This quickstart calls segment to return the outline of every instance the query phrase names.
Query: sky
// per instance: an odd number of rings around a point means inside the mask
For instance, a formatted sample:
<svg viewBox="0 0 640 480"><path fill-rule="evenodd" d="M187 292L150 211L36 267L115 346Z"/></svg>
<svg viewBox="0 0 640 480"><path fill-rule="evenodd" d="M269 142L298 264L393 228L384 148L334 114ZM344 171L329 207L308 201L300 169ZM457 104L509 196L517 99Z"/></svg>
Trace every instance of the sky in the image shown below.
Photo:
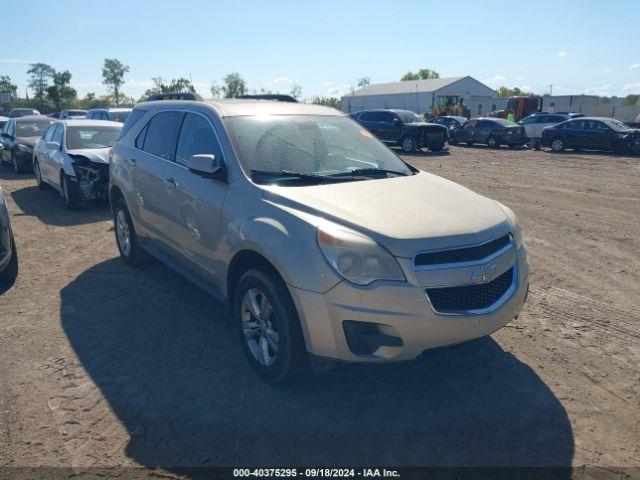
<svg viewBox="0 0 640 480"><path fill-rule="evenodd" d="M338 96L351 90L360 77L370 77L372 83L397 81L406 71L427 68L438 71L441 77L469 75L494 88L504 85L538 93L619 95L640 93L640 0L595 1L555 0L504 1L354 0L205 1L125 0L94 1L80 0L30 0L20 16L21 1L16 4L16 21L4 22L1 36L0 75L9 75L24 97L29 63L41 62L72 73L72 85L82 97L88 92L106 94L101 74L104 58L116 58L130 67L122 92L137 99L151 86L151 77L160 76L167 79L181 76L191 78L198 92L207 97L213 81L220 85L226 73L239 72L247 82L249 89L266 89L288 94L293 84L302 86L302 96Z"/></svg>

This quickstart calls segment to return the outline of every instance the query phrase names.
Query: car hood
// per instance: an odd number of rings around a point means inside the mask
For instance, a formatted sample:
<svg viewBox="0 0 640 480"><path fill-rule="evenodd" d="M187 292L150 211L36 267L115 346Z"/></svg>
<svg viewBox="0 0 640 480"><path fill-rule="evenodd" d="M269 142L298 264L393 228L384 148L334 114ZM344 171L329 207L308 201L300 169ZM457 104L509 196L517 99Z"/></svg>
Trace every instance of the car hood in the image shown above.
<svg viewBox="0 0 640 480"><path fill-rule="evenodd" d="M418 251L453 247L484 242L510 230L510 221L498 203L446 179L424 172L412 176L301 187L262 186L265 200L277 205L307 213L320 220L325 219L348 227L366 234L385 247L396 256L410 258Z"/></svg>
<svg viewBox="0 0 640 480"><path fill-rule="evenodd" d="M100 163L108 164L109 162L108 156L109 148L105 148L103 149L80 149L68 150L67 153L70 157L77 156L82 156L93 162Z"/></svg>
<svg viewBox="0 0 640 480"><path fill-rule="evenodd" d="M415 123L406 123L405 126L410 128L413 127L431 127L442 128L446 129L447 127L436 123L422 122L417 122Z"/></svg>
<svg viewBox="0 0 640 480"><path fill-rule="evenodd" d="M33 137L16 137L15 143L18 143L32 147L35 147L36 142L42 137L39 136L35 136Z"/></svg>

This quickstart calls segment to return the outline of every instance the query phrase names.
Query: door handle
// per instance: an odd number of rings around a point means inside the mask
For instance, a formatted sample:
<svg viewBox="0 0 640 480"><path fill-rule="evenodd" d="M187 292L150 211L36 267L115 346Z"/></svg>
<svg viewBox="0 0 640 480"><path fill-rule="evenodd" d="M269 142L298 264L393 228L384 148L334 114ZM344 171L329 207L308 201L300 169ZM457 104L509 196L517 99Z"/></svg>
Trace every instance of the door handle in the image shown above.
<svg viewBox="0 0 640 480"><path fill-rule="evenodd" d="M165 183L171 187L175 188L177 187L177 183L173 177L169 177L165 178Z"/></svg>
<svg viewBox="0 0 640 480"><path fill-rule="evenodd" d="M137 160L134 158L130 158L129 160L129 164L134 167L137 166Z"/></svg>

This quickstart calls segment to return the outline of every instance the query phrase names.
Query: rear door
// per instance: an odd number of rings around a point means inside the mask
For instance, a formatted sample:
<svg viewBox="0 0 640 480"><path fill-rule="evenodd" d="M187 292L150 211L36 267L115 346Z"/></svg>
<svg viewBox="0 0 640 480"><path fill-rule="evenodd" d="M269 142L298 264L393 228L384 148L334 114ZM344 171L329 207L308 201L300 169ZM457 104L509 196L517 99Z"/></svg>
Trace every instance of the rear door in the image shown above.
<svg viewBox="0 0 640 480"><path fill-rule="evenodd" d="M496 127L493 121L487 120L480 120L477 125L474 131L473 139L474 143L486 143L488 137Z"/></svg>
<svg viewBox="0 0 640 480"><path fill-rule="evenodd" d="M228 184L224 182L202 177L188 170L188 163L191 156L198 154L212 155L223 160L223 154L218 135L212 123L203 113L187 112L181 127L176 150L175 162L170 164L165 174L172 184L171 211L167 217L167 234L179 255L176 259L191 271L196 273L202 278L219 286L222 273L222 260L219 255L219 246L222 233L222 211Z"/></svg>
<svg viewBox="0 0 640 480"><path fill-rule="evenodd" d="M478 120L471 120L465 124L462 128L456 131L456 137L459 142L472 143L474 135L474 131L478 123Z"/></svg>
<svg viewBox="0 0 640 480"><path fill-rule="evenodd" d="M165 236L167 217L171 212L170 208L173 194L173 187L166 182L166 171L169 163L173 161L177 137L184 113L180 111L161 111L153 116L135 139L135 151L133 156L127 160L132 168L134 192L139 213L139 221L146 233L147 237L154 241L161 247L166 247L168 242Z"/></svg>
<svg viewBox="0 0 640 480"><path fill-rule="evenodd" d="M587 142L586 127L585 121L581 120L574 120L563 125L564 139L565 146L570 147L585 147Z"/></svg>

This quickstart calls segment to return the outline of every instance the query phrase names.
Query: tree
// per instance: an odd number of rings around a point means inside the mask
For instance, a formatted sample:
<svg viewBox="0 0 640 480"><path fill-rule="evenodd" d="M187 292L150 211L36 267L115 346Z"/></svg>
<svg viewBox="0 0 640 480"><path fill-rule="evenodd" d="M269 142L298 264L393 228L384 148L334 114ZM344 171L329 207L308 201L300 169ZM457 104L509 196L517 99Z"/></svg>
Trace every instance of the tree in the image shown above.
<svg viewBox="0 0 640 480"><path fill-rule="evenodd" d="M178 92L188 92L195 93L195 88L189 79L181 77L167 81L161 77L153 77L154 87L145 91L145 97L159 93Z"/></svg>
<svg viewBox="0 0 640 480"><path fill-rule="evenodd" d="M71 73L67 70L63 72L54 72L52 78L53 84L46 89L48 99L55 104L56 109L61 109L63 105L68 105L77 97L77 91L70 86Z"/></svg>
<svg viewBox="0 0 640 480"><path fill-rule="evenodd" d="M358 88L362 88L366 86L370 85L370 77L367 76L360 78L357 83L358 87Z"/></svg>
<svg viewBox="0 0 640 480"><path fill-rule="evenodd" d="M405 74L401 79L401 81L410 81L426 79L436 78L440 77L439 73L434 70L426 69L420 69L416 74L410 71Z"/></svg>
<svg viewBox="0 0 640 480"><path fill-rule="evenodd" d="M10 92L12 99L17 97L17 85L12 83L10 77L6 75L2 75L0 78L0 92Z"/></svg>
<svg viewBox="0 0 640 480"><path fill-rule="evenodd" d="M341 99L334 97L322 97L316 96L311 98L311 103L319 105L322 105L340 110L341 106Z"/></svg>
<svg viewBox="0 0 640 480"><path fill-rule="evenodd" d="M129 72L129 67L116 59L112 59L106 58L104 62L102 73L103 79L103 84L105 84L113 94L115 98L115 103L117 107L119 104L119 99L120 87L125 83L123 78L125 73Z"/></svg>
<svg viewBox="0 0 640 480"><path fill-rule="evenodd" d="M514 96L526 96L535 95L531 92L526 92L517 87L510 88L502 86L498 89L498 93L500 97L507 98Z"/></svg>
<svg viewBox="0 0 640 480"><path fill-rule="evenodd" d="M219 98L222 94L222 87L219 86L216 82L212 82L210 89L211 94L213 98Z"/></svg>
<svg viewBox="0 0 640 480"><path fill-rule="evenodd" d="M247 94L247 88L246 83L239 73L231 73L226 75L223 80L224 84L222 88L222 91L224 98L233 98Z"/></svg>
<svg viewBox="0 0 640 480"><path fill-rule="evenodd" d="M34 93L34 98L43 103L46 91L49 85L49 80L53 77L55 70L47 64L43 63L30 64L30 69L26 72L30 76L28 86Z"/></svg>
<svg viewBox="0 0 640 480"><path fill-rule="evenodd" d="M298 98L302 95L302 87L299 85L296 84L292 86L290 93L291 96L297 99Z"/></svg>
<svg viewBox="0 0 640 480"><path fill-rule="evenodd" d="M629 94L623 99L622 104L625 105L636 105L640 104L640 95L638 94Z"/></svg>

